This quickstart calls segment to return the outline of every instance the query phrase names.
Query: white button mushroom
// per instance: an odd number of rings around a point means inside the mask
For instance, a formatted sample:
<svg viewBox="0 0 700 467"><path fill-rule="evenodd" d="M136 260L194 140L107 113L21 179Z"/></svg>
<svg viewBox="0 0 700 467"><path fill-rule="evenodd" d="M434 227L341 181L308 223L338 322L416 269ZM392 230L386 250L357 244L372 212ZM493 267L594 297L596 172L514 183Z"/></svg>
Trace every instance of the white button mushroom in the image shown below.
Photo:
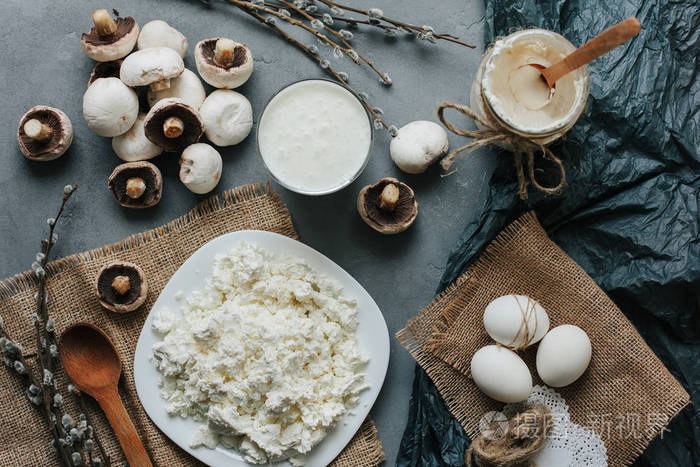
<svg viewBox="0 0 700 467"><path fill-rule="evenodd" d="M210 141L219 146L229 146L237 144L244 140L249 134L253 124L252 109L250 102L240 93L229 90L216 90L208 96L200 108L200 115L205 127L205 134Z"/></svg>
<svg viewBox="0 0 700 467"><path fill-rule="evenodd" d="M161 20L154 20L144 25L141 29L137 42L137 46L139 50L156 47L166 47L174 49L183 59L187 52L188 42L185 36L166 22Z"/></svg>
<svg viewBox="0 0 700 467"><path fill-rule="evenodd" d="M180 76L184 70L184 63L179 54L172 49L165 47L154 47L135 52L125 58L120 70L120 77L124 84L133 87L150 85L152 90L155 91L170 88L170 80Z"/></svg>
<svg viewBox="0 0 700 467"><path fill-rule="evenodd" d="M132 127L138 116L139 105L137 96L134 90L128 87L117 78L100 78L89 86L83 97L83 115L90 129L101 136L111 137L120 135L126 132Z"/></svg>
<svg viewBox="0 0 700 467"><path fill-rule="evenodd" d="M89 33L83 33L81 39L81 46L83 50L90 58L99 62L113 61L121 58L130 53L136 43L139 32L139 27L133 17L119 18L115 21L107 10L100 9L93 12L93 18L94 26Z"/></svg>
<svg viewBox="0 0 700 467"><path fill-rule="evenodd" d="M148 90L148 102L151 107L161 100L167 98L178 98L191 107L198 110L204 101L206 96L205 88L197 75L186 68L181 75L170 82L170 88L158 91Z"/></svg>
<svg viewBox="0 0 700 467"><path fill-rule="evenodd" d="M183 184L191 191L198 194L204 194L213 190L220 180L222 169L222 159L218 151L208 144L202 143L196 143L187 147L183 152L180 161L180 170L179 177Z"/></svg>
<svg viewBox="0 0 700 467"><path fill-rule="evenodd" d="M403 171L410 174L421 174L432 164L448 152L448 139L447 134L441 126L433 122L427 121L415 121L407 124L398 130L397 134L392 140L390 146L391 157L395 164Z"/></svg>
<svg viewBox="0 0 700 467"><path fill-rule="evenodd" d="M151 159L162 153L162 148L154 144L145 136L144 125L146 117L146 113L141 113L132 127L127 132L112 139L112 145L113 149L119 158L127 162L140 161Z"/></svg>
<svg viewBox="0 0 700 467"><path fill-rule="evenodd" d="M198 72L205 81L216 88L227 89L232 89L240 86L246 82L252 73L254 66L251 52L246 46L230 39L222 38L206 39L198 43L195 48L195 59Z"/></svg>

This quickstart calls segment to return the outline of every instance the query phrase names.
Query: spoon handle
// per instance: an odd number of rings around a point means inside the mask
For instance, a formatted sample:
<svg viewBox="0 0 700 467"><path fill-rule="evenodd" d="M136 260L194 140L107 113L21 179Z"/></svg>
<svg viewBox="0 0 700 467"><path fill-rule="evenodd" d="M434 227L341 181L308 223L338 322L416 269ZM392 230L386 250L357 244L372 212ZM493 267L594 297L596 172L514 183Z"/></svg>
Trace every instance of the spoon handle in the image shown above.
<svg viewBox="0 0 700 467"><path fill-rule="evenodd" d="M100 406L106 415L109 422L113 429L126 457L130 467L152 467L152 464L143 444L123 404L116 388L112 387L94 395Z"/></svg>
<svg viewBox="0 0 700 467"><path fill-rule="evenodd" d="M560 78L570 72L588 63L624 43L638 34L641 28L639 21L635 18L631 17L620 22L605 31L574 51L562 60L543 70L542 73L545 77L548 83L554 83Z"/></svg>

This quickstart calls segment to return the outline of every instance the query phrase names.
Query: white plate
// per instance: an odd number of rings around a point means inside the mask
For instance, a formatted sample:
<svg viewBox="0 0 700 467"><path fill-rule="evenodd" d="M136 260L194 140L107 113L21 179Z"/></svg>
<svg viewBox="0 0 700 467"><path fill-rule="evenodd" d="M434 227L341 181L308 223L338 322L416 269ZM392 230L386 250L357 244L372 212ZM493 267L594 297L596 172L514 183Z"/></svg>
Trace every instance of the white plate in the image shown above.
<svg viewBox="0 0 700 467"><path fill-rule="evenodd" d="M371 360L365 368L366 381L370 388L361 393L358 406L343 415L338 421L335 428L329 431L327 435L308 455L307 466L320 466L329 464L350 441L368 414L377 397L385 378L389 359L390 345L387 327L380 309L365 289L351 276L339 266L317 251L297 241L271 232L250 230L230 233L214 239L197 250L175 273L163 290L146 320L137 344L134 360L134 377L138 396L149 417L173 441L190 454L211 466L248 466L237 451L218 446L214 451L204 447L194 449L189 447L193 435L200 424L192 420L166 414L166 402L160 398L158 385L160 374L151 360L152 346L161 339L151 328L154 311L164 307L176 310L181 306L174 296L179 291L183 291L186 297L190 292L203 288L205 280L211 273L215 256L226 252L241 241L253 242L276 254L286 253L306 260L313 269L338 281L342 286L344 295L356 299L360 323L357 332L358 341ZM291 465L287 461L277 465Z"/></svg>

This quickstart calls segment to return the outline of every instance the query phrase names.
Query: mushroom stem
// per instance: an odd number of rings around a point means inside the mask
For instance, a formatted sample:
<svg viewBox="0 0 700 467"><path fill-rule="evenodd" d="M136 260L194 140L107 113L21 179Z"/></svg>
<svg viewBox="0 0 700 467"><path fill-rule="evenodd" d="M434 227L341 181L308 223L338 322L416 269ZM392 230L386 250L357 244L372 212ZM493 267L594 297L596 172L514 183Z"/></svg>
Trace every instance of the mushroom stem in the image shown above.
<svg viewBox="0 0 700 467"><path fill-rule="evenodd" d="M214 55L214 61L217 66L228 69L233 65L236 44L233 40L226 38L219 38L216 43Z"/></svg>
<svg viewBox="0 0 700 467"><path fill-rule="evenodd" d="M169 79L163 79L165 80L158 81L151 84L150 83L150 87L151 91L156 92L171 88L171 80Z"/></svg>
<svg viewBox="0 0 700 467"><path fill-rule="evenodd" d="M137 199L142 196L146 189L146 185L143 179L139 177L132 177L127 180L125 190L126 194L132 199Z"/></svg>
<svg viewBox="0 0 700 467"><path fill-rule="evenodd" d="M163 124L163 129L164 135L168 138L176 138L182 135L184 128L184 122L180 118L176 117L168 117Z"/></svg>
<svg viewBox="0 0 700 467"><path fill-rule="evenodd" d="M99 36L103 37L113 35L117 30L117 24L107 10L103 9L99 9L94 11L92 16L95 29Z"/></svg>
<svg viewBox="0 0 700 467"><path fill-rule="evenodd" d="M399 197L400 192L397 186L393 184L387 184L382 191L379 200L379 208L384 211L393 211L398 203Z"/></svg>
<svg viewBox="0 0 700 467"><path fill-rule="evenodd" d="M52 128L48 125L42 122L37 119L30 119L24 124L23 129L25 134L30 138L36 141L45 141L51 138L53 132Z"/></svg>
<svg viewBox="0 0 700 467"><path fill-rule="evenodd" d="M126 294L130 290L131 286L130 281L130 277L121 275L115 277L111 285L111 286L117 294L122 295Z"/></svg>

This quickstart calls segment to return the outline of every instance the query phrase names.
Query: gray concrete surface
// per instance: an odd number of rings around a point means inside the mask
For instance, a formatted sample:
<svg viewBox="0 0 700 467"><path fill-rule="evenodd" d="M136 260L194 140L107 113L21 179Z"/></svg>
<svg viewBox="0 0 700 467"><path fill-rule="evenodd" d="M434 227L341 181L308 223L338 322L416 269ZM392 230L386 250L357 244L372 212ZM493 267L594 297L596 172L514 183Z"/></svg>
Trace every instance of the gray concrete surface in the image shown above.
<svg viewBox="0 0 700 467"><path fill-rule="evenodd" d="M91 133L81 115L81 99L93 63L80 51L80 33L88 29L93 7L117 8L122 14L134 16L140 24L162 18L183 32L191 43L186 65L194 70L191 48L200 39L224 35L246 43L253 51L256 69L251 79L239 90L251 100L256 120L267 98L286 84L304 78L325 76L323 72L299 51L250 18L219 0L208 10L195 0L114 0L110 3L60 0L6 0L0 3L0 17L5 18L0 34L0 78L3 99L0 117L0 276L6 277L29 268L46 226L45 219L54 213L63 185L77 182L81 187L67 214L68 220L60 229L56 253L62 256L110 243L137 232L156 227L191 209L201 198L191 193L178 181L176 156L161 156L154 160L165 176L163 199L157 207L141 211L120 208L106 189L106 178L119 161L111 149L110 140ZM349 187L333 195L317 198L299 196L275 185L291 212L301 240L334 260L366 287L382 309L392 337L390 364L384 387L372 411L390 466L394 463L405 424L415 363L392 335L431 300L448 255L485 192L485 183L494 163L490 151L477 152L461 163L459 173L443 179L437 167L420 176L405 176L393 164L388 156L389 136L384 132L376 134L373 156L362 176ZM350 73L352 86L369 93L373 102L384 109L387 119L399 126L415 119L436 120L435 109L442 100L465 101L483 49L483 6L480 1L446 0L431 2L420 0L346 0L355 5L382 8L387 16L453 33L477 45L476 51L444 42L436 45L404 39L387 39L377 30L358 32L353 43L393 77L395 85L388 89L380 85L375 75L345 59L336 65ZM400 236L384 237L368 228L356 214L355 200L360 188L384 176L395 176L414 187L420 205L417 223ZM55 162L43 163L25 161L17 147L14 135L19 118L31 105L48 104L66 110L74 125L75 139L71 151ZM225 168L218 190L269 178L259 158L252 135L239 146L222 150ZM464 140L450 135L451 146L463 144Z"/></svg>

